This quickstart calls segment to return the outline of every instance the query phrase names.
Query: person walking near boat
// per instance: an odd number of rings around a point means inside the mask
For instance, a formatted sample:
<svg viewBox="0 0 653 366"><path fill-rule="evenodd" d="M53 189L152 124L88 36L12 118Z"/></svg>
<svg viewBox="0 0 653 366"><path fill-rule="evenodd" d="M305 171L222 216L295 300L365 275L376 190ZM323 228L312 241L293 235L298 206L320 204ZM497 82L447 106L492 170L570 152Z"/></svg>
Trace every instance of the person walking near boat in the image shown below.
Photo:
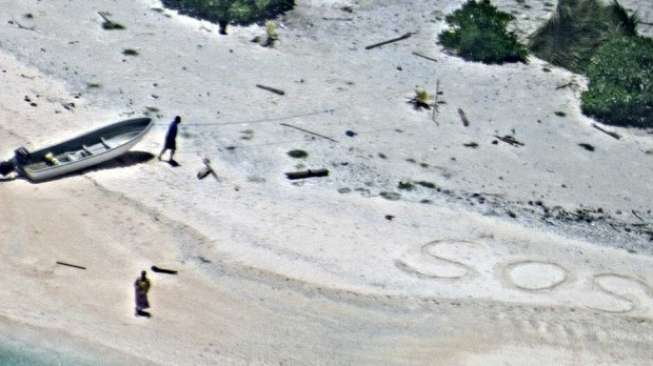
<svg viewBox="0 0 653 366"><path fill-rule="evenodd" d="M149 291L151 286L151 282L146 276L146 271L142 271L140 277L136 280L134 284L135 292L136 312L135 316L144 316L148 317L151 315L149 313L144 311L144 309L148 309L150 307L147 295Z"/></svg>
<svg viewBox="0 0 653 366"><path fill-rule="evenodd" d="M159 160L162 160L162 157L166 150L170 150L170 158L169 160L171 163L174 162L174 155L176 151L176 139L178 130L178 126L181 122L181 116L176 116L173 122L169 126L165 139L164 146L158 157Z"/></svg>

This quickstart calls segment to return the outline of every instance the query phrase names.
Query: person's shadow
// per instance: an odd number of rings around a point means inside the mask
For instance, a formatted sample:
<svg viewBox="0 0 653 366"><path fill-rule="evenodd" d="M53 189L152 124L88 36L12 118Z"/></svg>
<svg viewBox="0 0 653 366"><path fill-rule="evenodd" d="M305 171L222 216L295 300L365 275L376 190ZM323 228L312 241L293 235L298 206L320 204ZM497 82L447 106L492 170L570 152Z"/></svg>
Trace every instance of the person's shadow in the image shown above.
<svg viewBox="0 0 653 366"><path fill-rule="evenodd" d="M140 316L144 317L149 318L151 317L151 313L147 311L139 309L137 310L136 311L136 316Z"/></svg>

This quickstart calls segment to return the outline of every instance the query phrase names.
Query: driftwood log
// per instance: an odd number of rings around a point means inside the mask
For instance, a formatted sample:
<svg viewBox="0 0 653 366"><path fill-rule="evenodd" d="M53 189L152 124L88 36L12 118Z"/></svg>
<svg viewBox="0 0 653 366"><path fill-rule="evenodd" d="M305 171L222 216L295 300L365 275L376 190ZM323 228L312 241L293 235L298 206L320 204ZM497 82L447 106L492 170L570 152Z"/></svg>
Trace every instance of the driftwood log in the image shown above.
<svg viewBox="0 0 653 366"><path fill-rule="evenodd" d="M599 126L595 124L592 124L593 127L598 130L614 138L615 139L619 140L621 137L619 134L606 130Z"/></svg>
<svg viewBox="0 0 653 366"><path fill-rule="evenodd" d="M280 89L264 85L260 84L256 84L256 88L257 87L264 90L269 91L276 94L284 96L286 92Z"/></svg>
<svg viewBox="0 0 653 366"><path fill-rule="evenodd" d="M366 50L368 50L386 45L392 43L397 42L409 38L413 35L412 31L407 33L399 37L388 40L374 44L365 47Z"/></svg>
<svg viewBox="0 0 653 366"><path fill-rule="evenodd" d="M510 145L520 147L518 146L523 146L525 145L521 142L517 140L512 136L508 135L502 136L495 135L496 138Z"/></svg>
<svg viewBox="0 0 653 366"><path fill-rule="evenodd" d="M285 173L288 179L291 180L303 179L317 177L324 177L329 175L329 171L326 169L322 169L310 170L310 169L305 171L291 172Z"/></svg>
<svg viewBox="0 0 653 366"><path fill-rule="evenodd" d="M412 54L418 57L434 62L438 62L438 60L434 58L430 57L416 51L413 51Z"/></svg>
<svg viewBox="0 0 653 366"><path fill-rule="evenodd" d="M86 267L77 265L64 262L60 261L57 261L56 264L60 265L74 268L84 270L88 269Z"/></svg>
<svg viewBox="0 0 653 366"><path fill-rule="evenodd" d="M150 267L152 271L158 273L162 273L166 274L175 275L179 272L176 270L167 269L163 268L154 265Z"/></svg>
<svg viewBox="0 0 653 366"><path fill-rule="evenodd" d="M462 122L464 126L464 127L468 127L470 124L470 123L464 111L460 108L458 108L458 112Z"/></svg>

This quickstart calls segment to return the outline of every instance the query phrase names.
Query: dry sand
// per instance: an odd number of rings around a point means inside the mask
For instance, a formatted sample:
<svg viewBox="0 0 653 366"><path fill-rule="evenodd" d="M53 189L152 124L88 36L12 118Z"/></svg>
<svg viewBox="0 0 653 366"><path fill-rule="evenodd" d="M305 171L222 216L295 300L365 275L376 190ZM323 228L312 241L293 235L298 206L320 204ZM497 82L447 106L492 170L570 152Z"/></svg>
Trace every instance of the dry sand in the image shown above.
<svg viewBox="0 0 653 366"><path fill-rule="evenodd" d="M1 320L4 329L0 341L26 343L104 364L219 365L648 365L653 357L653 252L642 224L651 220L653 142L647 132L612 128L624 137L618 141L594 129L579 110L578 97L586 80L533 58L527 65L485 66L448 56L433 41L444 25L441 18L462 2L411 1L410 6L392 1L306 1L281 20L281 42L271 50L249 42L264 31L260 26L232 27L227 37L217 35L217 26L163 10L156 1L40 1L0 2L5 10L0 47L0 141L7 158L15 146L39 147L120 118L150 113L158 125L125 161L41 185L19 180L0 182ZM180 270L179 276L152 275L152 319L134 318L132 284L139 272L153 264ZM542 1L496 3L517 15L516 27L523 37L544 21L552 8ZM157 154L167 124L177 113L183 117L177 168L147 158L146 152ZM433 90L438 79L443 91L437 125L429 112L413 110L406 102L416 84ZM285 179L284 171L323 167L331 170L330 177L293 183ZM204 156L211 158L221 181L194 178ZM408 32L419 32L407 41L368 51L363 46ZM127 30L103 31L97 11L106 11ZM592 218L544 217L544 209L569 213L587 209ZM335 143L279 125L283 122L315 131L339 141ZM648 21L652 6L644 1L628 1ZM525 146L494 143L495 136L512 135ZM285 89L283 97L255 88L258 83ZM291 149L304 149L310 156L300 161L286 155ZM85 271L55 265L58 260L87 266ZM457 109L464 109L471 126L463 127ZM411 55L414 50L438 59L436 63ZM398 189L399 182L416 182L412 190ZM137 49L139 56L123 56L126 48ZM593 153L580 147L579 143L592 144ZM340 9L343 5L353 6L353 15Z"/></svg>

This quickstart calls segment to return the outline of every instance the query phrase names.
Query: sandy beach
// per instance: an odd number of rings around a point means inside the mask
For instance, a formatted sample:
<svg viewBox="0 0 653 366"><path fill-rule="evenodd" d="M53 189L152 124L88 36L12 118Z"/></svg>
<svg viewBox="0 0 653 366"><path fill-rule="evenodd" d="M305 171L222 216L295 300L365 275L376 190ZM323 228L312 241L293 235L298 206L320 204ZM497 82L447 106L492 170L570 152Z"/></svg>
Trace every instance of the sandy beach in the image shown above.
<svg viewBox="0 0 653 366"><path fill-rule="evenodd" d="M16 147L40 148L118 120L148 115L156 122L150 133L126 157L74 175L38 184L21 179L0 181L0 324L0 345L36 349L64 364L157 365L649 365L653 355L653 185L653 142L650 131L602 126L620 136L618 140L592 127L594 121L580 113L579 94L587 85L585 78L532 57L527 64L483 65L448 55L434 40L446 24L443 17L460 6L463 1L375 1L299 0L295 9L278 19L280 42L272 49L250 42L266 30L258 25L229 27L229 36L218 36L218 26L164 9L158 0L0 1L5 11L0 22L0 158L9 158ZM545 1L500 1L496 6L515 15L515 30L524 39L547 20L554 8ZM178 270L178 275L151 273L151 319L134 316L134 279L153 265ZM175 115L182 116L176 167L156 160L168 125ZM417 84L433 91L442 90L437 118L406 103ZM328 177L288 181L286 171L328 168ZM646 22L653 22L653 6L645 1L622 1ZM219 178L196 179L204 158L209 158ZM106 12L126 30L104 31L98 12ZM365 46L414 31L409 39L367 51ZM255 87L257 83L285 90L283 97ZM290 150L305 150L305 159L288 156ZM512 145L499 138L509 134L522 145ZM82 266L85 270L58 265L57 260ZM653 28L641 24L641 33L651 35ZM470 124L462 124L459 109Z"/></svg>

